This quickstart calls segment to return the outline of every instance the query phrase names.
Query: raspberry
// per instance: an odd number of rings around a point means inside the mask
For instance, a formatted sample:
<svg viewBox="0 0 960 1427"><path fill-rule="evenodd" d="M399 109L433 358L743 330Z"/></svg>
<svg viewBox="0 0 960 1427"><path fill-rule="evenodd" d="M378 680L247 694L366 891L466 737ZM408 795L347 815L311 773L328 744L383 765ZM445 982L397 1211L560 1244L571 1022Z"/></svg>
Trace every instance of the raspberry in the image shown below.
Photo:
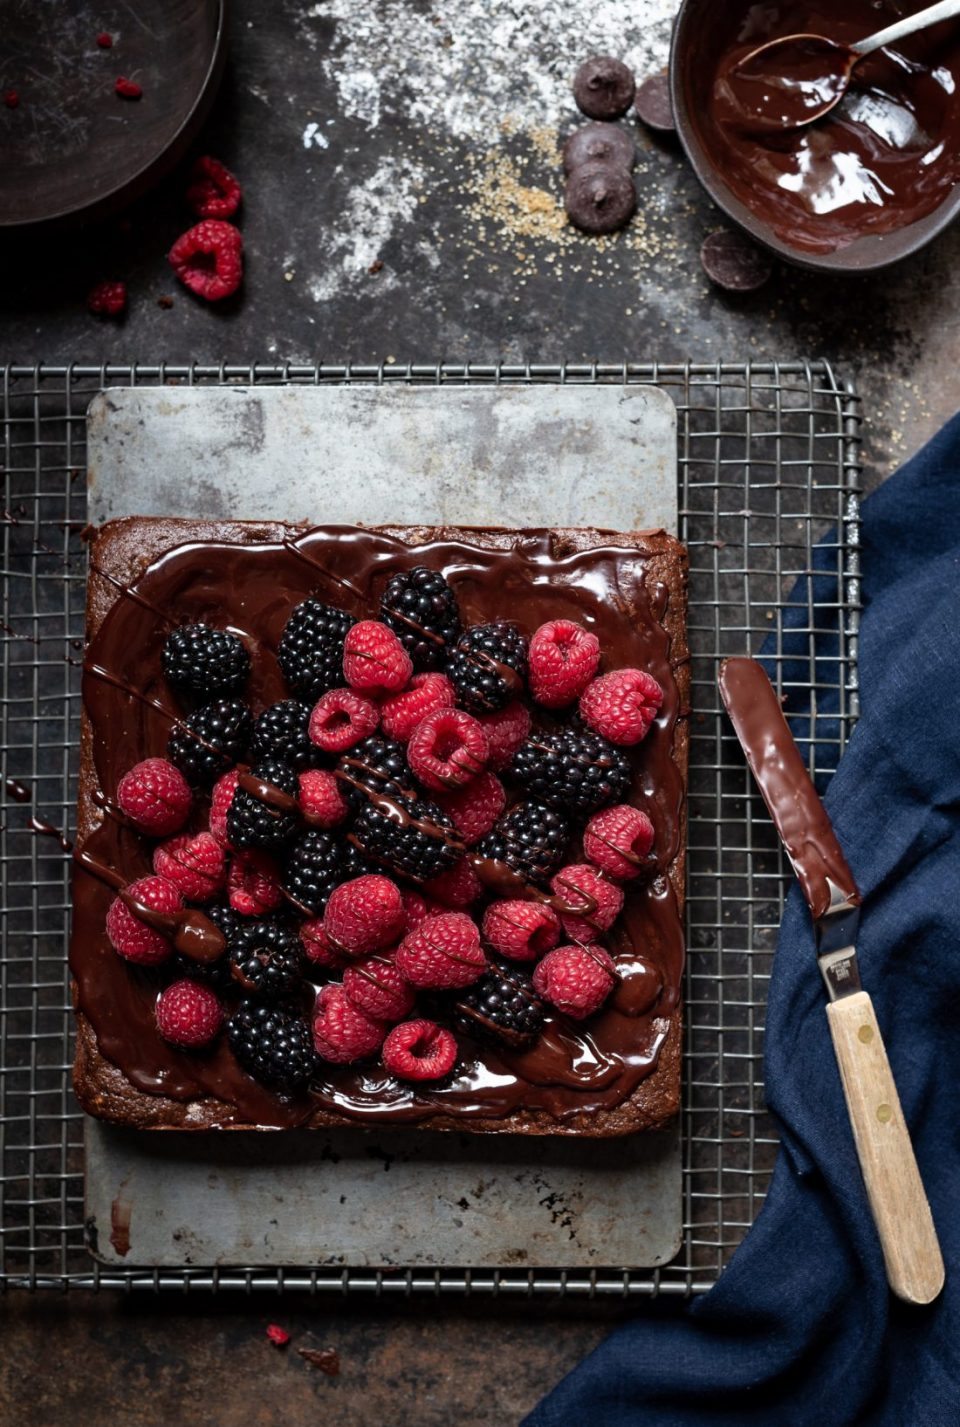
<svg viewBox="0 0 960 1427"><path fill-rule="evenodd" d="M323 927L328 939L339 949L353 956L362 956L394 944L404 931L405 915L400 889L389 878L372 873L343 883L331 893L324 913Z"/></svg>
<svg viewBox="0 0 960 1427"><path fill-rule="evenodd" d="M20 106L20 97L18 91L14 89L10 89L4 92L4 102L7 108L13 110Z"/></svg>
<svg viewBox="0 0 960 1427"><path fill-rule="evenodd" d="M267 1337L273 1344L279 1348L285 1347L291 1340L291 1336L289 1332L279 1325L271 1323L267 1327L265 1331Z"/></svg>
<svg viewBox="0 0 960 1427"><path fill-rule="evenodd" d="M462 857L449 871L442 873L423 884L423 889L426 894L444 907L457 908L464 908L476 901L483 893L483 886L468 857Z"/></svg>
<svg viewBox="0 0 960 1427"><path fill-rule="evenodd" d="M352 1063L373 1054L383 1042L387 1027L383 1022L368 1015L353 1004L341 984L332 983L320 988L315 1005L312 1025L314 1048L323 1060L339 1064Z"/></svg>
<svg viewBox="0 0 960 1427"><path fill-rule="evenodd" d="M117 802L123 813L143 832L153 836L165 836L180 830L189 815L192 803L192 794L184 775L172 764L163 758L149 758L135 765L121 779L117 788Z"/></svg>
<svg viewBox="0 0 960 1427"><path fill-rule="evenodd" d="M600 644L596 636L574 621L558 620L541 625L531 640L529 652L529 687L533 699L547 708L561 708L577 699L597 672L600 656Z"/></svg>
<svg viewBox="0 0 960 1427"><path fill-rule="evenodd" d="M587 824L583 837L583 854L607 875L623 880L632 879L638 875L650 853L654 838L653 824L644 812L628 804L621 804L596 813Z"/></svg>
<svg viewBox="0 0 960 1427"><path fill-rule="evenodd" d="M337 968L342 965L344 958L332 944L323 928L323 918L315 917L300 923L298 930L303 952L309 962L315 965L330 968Z"/></svg>
<svg viewBox="0 0 960 1427"><path fill-rule="evenodd" d="M326 770L310 769L299 774L299 804L305 821L313 826L328 830L343 821L349 811L349 806L342 794L339 782L333 773Z"/></svg>
<svg viewBox="0 0 960 1427"><path fill-rule="evenodd" d="M226 880L225 851L210 832L201 832L193 836L184 833L161 844L154 850L153 865L155 873L173 883L187 900L206 902L222 888Z"/></svg>
<svg viewBox="0 0 960 1427"><path fill-rule="evenodd" d="M458 1053L457 1043L452 1033L428 1020L420 1019L395 1026L385 1038L382 1055L385 1067L398 1078L415 1081L436 1080L443 1078L453 1069Z"/></svg>
<svg viewBox="0 0 960 1427"><path fill-rule="evenodd" d="M391 738L405 743L423 718L442 709L453 709L455 702L453 686L444 674L435 672L415 674L406 689L385 699L379 708L383 731Z"/></svg>
<svg viewBox="0 0 960 1427"><path fill-rule="evenodd" d="M544 904L518 899L510 899L492 902L485 911L482 924L482 936L496 951L513 960L532 962L559 944L561 929L560 919L553 909Z"/></svg>
<svg viewBox="0 0 960 1427"><path fill-rule="evenodd" d="M210 301L217 301L232 295L240 286L243 272L241 235L233 225L219 220L209 219L196 225L178 238L169 251L168 260L180 281L198 296Z"/></svg>
<svg viewBox="0 0 960 1427"><path fill-rule="evenodd" d="M447 660L447 672L457 692L458 701L472 713L492 713L504 708L521 693L527 670L527 640L515 623L507 619L484 625L475 625L464 631Z"/></svg>
<svg viewBox="0 0 960 1427"><path fill-rule="evenodd" d="M623 669L604 675L589 684L580 698L579 708L582 719L589 727L615 744L629 746L640 742L646 735L662 703L663 691L657 681L649 674L638 669Z"/></svg>
<svg viewBox="0 0 960 1427"><path fill-rule="evenodd" d="M393 962L382 956L372 956L347 967L343 974L343 987L354 1006L374 1018L393 1023L401 1020L412 1011L416 993Z"/></svg>
<svg viewBox="0 0 960 1427"><path fill-rule="evenodd" d="M110 49L113 45L113 36L108 32L102 32L96 35L96 45L102 49Z"/></svg>
<svg viewBox="0 0 960 1427"><path fill-rule="evenodd" d="M343 672L347 683L356 690L374 690L378 692L395 692L405 687L413 672L412 662L397 635L386 625L374 620L363 620L352 626L344 640Z"/></svg>
<svg viewBox="0 0 960 1427"><path fill-rule="evenodd" d="M479 716L478 721L486 733L490 750L489 767L498 772L508 766L530 732L531 717L526 705L519 701L514 701L497 713Z"/></svg>
<svg viewBox="0 0 960 1427"><path fill-rule="evenodd" d="M409 767L424 786L435 791L461 787L483 771L489 758L489 745L485 733L476 719L461 710L443 709L428 715L417 725L410 738L407 749Z"/></svg>
<svg viewBox="0 0 960 1427"><path fill-rule="evenodd" d="M177 688L210 699L213 695L222 696L239 692L250 672L250 655L235 633L201 624L178 626L166 638L162 652L162 667L166 679Z"/></svg>
<svg viewBox="0 0 960 1427"><path fill-rule="evenodd" d="M608 952L598 945L580 946L565 945L549 952L533 971L533 984L537 992L555 1007L574 1019L583 1019L597 1011L613 989L617 979L614 963Z"/></svg>
<svg viewBox="0 0 960 1427"><path fill-rule="evenodd" d="M175 982L161 992L157 1000L155 1011L157 1025L162 1037L170 1043L187 1048L201 1047L212 1041L219 1032L223 1014L220 1002L214 992L199 982L187 979Z"/></svg>
<svg viewBox="0 0 960 1427"><path fill-rule="evenodd" d="M231 862L228 873L228 900L232 909L244 916L260 917L280 906L284 900L279 871L276 865L268 855L256 848L236 853Z"/></svg>
<svg viewBox="0 0 960 1427"><path fill-rule="evenodd" d="M464 788L438 797L437 802L448 815L467 846L474 844L494 827L506 806L506 794L502 785L493 773L485 772L480 774Z"/></svg>
<svg viewBox="0 0 960 1427"><path fill-rule="evenodd" d="M229 849L230 845L227 834L227 817L236 792L240 776L240 769L234 768L218 779L212 790L209 823L211 833L223 847Z"/></svg>
<svg viewBox="0 0 960 1427"><path fill-rule="evenodd" d="M144 965L156 965L168 958L172 951L172 944L162 932L149 926L136 915L118 895L112 902L106 915L106 933L115 951L127 960ZM147 876L132 883L124 890L149 909L168 914L178 912L183 906L183 899L178 889L170 882L159 876Z"/></svg>
<svg viewBox="0 0 960 1427"><path fill-rule="evenodd" d="M127 291L125 283L105 281L95 285L87 295L87 308L94 315L115 316L122 314L127 305Z"/></svg>
<svg viewBox="0 0 960 1427"><path fill-rule="evenodd" d="M312 710L309 722L309 737L314 744L328 753L341 753L373 733L379 723L379 711L373 702L356 694L352 689L340 688L323 694Z"/></svg>
<svg viewBox="0 0 960 1427"><path fill-rule="evenodd" d="M139 100L142 95L142 87L137 83L123 76L118 76L115 81L115 93L120 97L131 100Z"/></svg>
<svg viewBox="0 0 960 1427"><path fill-rule="evenodd" d="M435 910L421 894L412 889L404 888L401 893L405 915L405 923L404 930L405 934L411 931L421 924L426 917L433 914Z"/></svg>
<svg viewBox="0 0 960 1427"><path fill-rule="evenodd" d="M609 881L588 864L573 864L563 868L551 879L551 890L562 905L557 907L565 934L573 941L590 943L598 933L609 929L622 909L624 896L622 888Z"/></svg>
<svg viewBox="0 0 960 1427"><path fill-rule="evenodd" d="M186 192L187 201L199 218L206 219L225 219L231 217L239 208L241 200L241 189L238 180L221 162L210 156L203 156L197 159L193 167L190 184Z"/></svg>
<svg viewBox="0 0 960 1427"><path fill-rule="evenodd" d="M458 912L446 912L428 917L412 932L407 934L397 949L396 964L407 980L419 988L458 988L466 986L477 979L485 969L486 961L481 947L478 928L468 915Z"/></svg>
<svg viewBox="0 0 960 1427"><path fill-rule="evenodd" d="M398 635L411 657L415 667L422 670L435 668L441 662L460 632L460 617L456 595L442 574L418 565L410 570L398 572L390 579L381 598L381 617Z"/></svg>

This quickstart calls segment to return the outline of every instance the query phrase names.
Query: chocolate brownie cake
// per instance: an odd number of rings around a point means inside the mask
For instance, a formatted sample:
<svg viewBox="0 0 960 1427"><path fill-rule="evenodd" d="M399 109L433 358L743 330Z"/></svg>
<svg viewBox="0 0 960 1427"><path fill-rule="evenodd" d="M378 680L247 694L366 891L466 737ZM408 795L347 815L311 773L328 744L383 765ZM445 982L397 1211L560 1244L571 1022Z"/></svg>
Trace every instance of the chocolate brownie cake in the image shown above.
<svg viewBox="0 0 960 1427"><path fill-rule="evenodd" d="M108 523L91 537L71 963L77 1014L76 1093L87 1112L132 1127L182 1129L404 1124L442 1130L610 1136L662 1126L679 1108L689 677L685 630L686 554L665 532L322 527L137 517Z"/></svg>

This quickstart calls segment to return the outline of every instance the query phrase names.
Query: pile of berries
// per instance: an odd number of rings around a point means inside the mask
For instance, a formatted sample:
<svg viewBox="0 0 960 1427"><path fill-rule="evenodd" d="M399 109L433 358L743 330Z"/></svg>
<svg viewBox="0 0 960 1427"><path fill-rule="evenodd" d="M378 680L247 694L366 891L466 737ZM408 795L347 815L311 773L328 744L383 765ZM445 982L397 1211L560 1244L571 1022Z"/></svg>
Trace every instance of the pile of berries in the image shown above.
<svg viewBox="0 0 960 1427"><path fill-rule="evenodd" d="M644 739L664 698L657 682L640 668L599 672L603 651L593 633L568 619L545 623L530 636L510 620L463 628L455 592L440 573L418 566L393 576L384 589L378 619L359 619L312 596L291 610L276 652L290 696L255 712L246 698L252 655L237 633L200 624L174 627L162 649L163 676L178 705L165 758L150 757L127 771L114 792L125 819L155 841L152 872L119 893L106 915L108 940L126 961L172 973L155 1004L158 1030L169 1042L199 1054L222 1034L244 1070L279 1094L291 1094L328 1067L376 1058L398 1079L435 1082L455 1073L461 1034L508 1052L533 1045L550 1013L582 1020L597 1012L617 985L617 968L603 941L623 907L625 885L649 867L654 831L647 814L627 802L632 772L625 749ZM223 937L223 954L202 962L173 949L162 920L197 904Z"/></svg>

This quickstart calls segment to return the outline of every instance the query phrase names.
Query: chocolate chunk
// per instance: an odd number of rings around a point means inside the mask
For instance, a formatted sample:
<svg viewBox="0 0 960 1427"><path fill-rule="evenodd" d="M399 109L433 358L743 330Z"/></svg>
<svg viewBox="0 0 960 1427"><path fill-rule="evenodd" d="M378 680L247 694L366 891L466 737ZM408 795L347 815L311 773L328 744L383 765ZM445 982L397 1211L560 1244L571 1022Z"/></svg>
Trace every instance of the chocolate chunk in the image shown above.
<svg viewBox="0 0 960 1427"><path fill-rule="evenodd" d="M624 226L636 209L636 193L631 175L626 169L605 164L591 164L575 169L568 180L565 198L565 207L571 222L584 231L597 234L610 233Z"/></svg>
<svg viewBox="0 0 960 1427"><path fill-rule="evenodd" d="M611 56L602 55L589 58L579 69L574 77L573 92L575 101L582 112L592 119L609 120L620 118L626 113L634 99L635 83L634 76L627 66Z"/></svg>
<svg viewBox="0 0 960 1427"><path fill-rule="evenodd" d="M669 79L666 74L656 74L648 77L637 88L634 108L639 119L648 127L659 132L674 132L676 128L671 101Z"/></svg>
<svg viewBox="0 0 960 1427"><path fill-rule="evenodd" d="M708 277L719 286L731 291L746 292L757 290L767 282L773 272L773 260L769 253L754 243L750 238L736 230L718 230L707 236L701 248L701 262Z"/></svg>
<svg viewBox="0 0 960 1427"><path fill-rule="evenodd" d="M569 136L563 148L563 165L565 174L570 174L573 170L586 164L607 164L613 167L631 169L635 161L635 146L629 135L616 124L604 123L592 123L582 127Z"/></svg>

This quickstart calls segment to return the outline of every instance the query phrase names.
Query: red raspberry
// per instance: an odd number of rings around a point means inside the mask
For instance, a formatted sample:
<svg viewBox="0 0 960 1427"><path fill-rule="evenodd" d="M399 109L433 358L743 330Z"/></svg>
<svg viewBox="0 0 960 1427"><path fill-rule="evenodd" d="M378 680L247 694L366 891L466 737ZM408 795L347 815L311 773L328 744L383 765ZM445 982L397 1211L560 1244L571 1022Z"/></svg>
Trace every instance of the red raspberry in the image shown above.
<svg viewBox="0 0 960 1427"><path fill-rule="evenodd" d="M387 1028L383 1022L369 1016L354 1005L340 984L332 983L320 988L315 1005L313 1023L313 1035L315 1050L324 1060L339 1064L351 1063L369 1056L382 1045Z"/></svg>
<svg viewBox="0 0 960 1427"><path fill-rule="evenodd" d="M256 848L235 853L230 864L227 881L229 905L241 915L258 917L279 907L284 899L279 871L276 865L268 855Z"/></svg>
<svg viewBox="0 0 960 1427"><path fill-rule="evenodd" d="M419 1081L442 1079L453 1069L458 1053L456 1040L450 1031L424 1018L395 1026L385 1038L382 1054L385 1067L400 1079Z"/></svg>
<svg viewBox="0 0 960 1427"><path fill-rule="evenodd" d="M125 283L105 281L94 286L87 295L87 305L90 312L97 315L118 316L125 310L127 303L127 291Z"/></svg>
<svg viewBox="0 0 960 1427"><path fill-rule="evenodd" d="M117 896L112 902L106 915L106 933L115 951L127 960L144 965L156 965L166 960L172 953L171 941L161 932L147 925L129 908L121 897ZM183 900L179 891L172 883L159 876L147 876L129 884L125 891L146 907L162 913L175 913L183 907Z"/></svg>
<svg viewBox="0 0 960 1427"><path fill-rule="evenodd" d="M229 223L210 219L196 225L178 238L170 250L168 260L182 283L197 295L209 301L218 301L231 295L239 288L243 275L242 252L242 239L238 229Z"/></svg>
<svg viewBox="0 0 960 1427"><path fill-rule="evenodd" d="M529 689L534 700L548 708L562 708L578 698L595 675L600 659L600 644L596 636L575 622L561 619L541 625L532 637L529 648Z"/></svg>
<svg viewBox="0 0 960 1427"><path fill-rule="evenodd" d="M477 980L485 969L486 961L481 947L478 928L468 915L458 912L446 912L427 917L416 929L405 936L396 952L396 964L406 979L418 988L462 988Z"/></svg>
<svg viewBox="0 0 960 1427"><path fill-rule="evenodd" d="M323 919L319 917L303 921L299 927L299 935L305 957L315 965L331 968L339 968L343 963L343 956L332 944L323 928Z"/></svg>
<svg viewBox="0 0 960 1427"><path fill-rule="evenodd" d="M392 961L380 956L373 956L347 967L343 975L343 986L353 1005L371 1017L393 1023L401 1020L412 1011L416 993Z"/></svg>
<svg viewBox="0 0 960 1427"><path fill-rule="evenodd" d="M216 995L210 988L195 980L183 979L172 984L159 994L155 1010L157 1025L162 1037L173 1044L190 1048L201 1047L212 1041L219 1032L223 1014L221 1005Z"/></svg>
<svg viewBox="0 0 960 1427"><path fill-rule="evenodd" d="M279 1325L271 1323L267 1327L265 1331L267 1337L273 1344L279 1348L285 1347L291 1340L291 1336L289 1332Z"/></svg>
<svg viewBox="0 0 960 1427"><path fill-rule="evenodd" d="M180 830L189 815L192 803L191 790L180 770L165 759L155 757L146 759L135 765L121 778L117 790L117 802L121 810L141 831L153 836L166 836Z"/></svg>
<svg viewBox="0 0 960 1427"><path fill-rule="evenodd" d="M123 76L118 76L115 81L115 92L120 97L131 100L139 100L142 95L142 87L137 83Z"/></svg>
<svg viewBox="0 0 960 1427"><path fill-rule="evenodd" d="M379 709L371 700L361 697L351 689L334 689L324 694L315 705L310 717L308 730L311 741L326 752L341 753L374 732L379 722Z"/></svg>
<svg viewBox="0 0 960 1427"><path fill-rule="evenodd" d="M561 928L559 916L548 905L516 898L492 902L484 913L482 928L483 937L494 949L503 955L518 961L532 961L554 948L560 940Z"/></svg>
<svg viewBox="0 0 960 1427"><path fill-rule="evenodd" d="M305 821L312 826L329 829L343 821L350 807L342 795L339 782L333 774L327 770L311 769L299 774L299 805Z"/></svg>
<svg viewBox="0 0 960 1427"><path fill-rule="evenodd" d="M191 183L186 192L187 202L201 219L225 219L231 217L239 208L241 200L241 189L238 180L221 162L210 156L201 156L194 164L191 177Z"/></svg>
<svg viewBox="0 0 960 1427"><path fill-rule="evenodd" d="M362 956L394 944L404 932L405 914L400 888L387 877L379 874L367 874L341 884L330 895L323 917L323 927L328 939L337 948L353 956Z"/></svg>
<svg viewBox="0 0 960 1427"><path fill-rule="evenodd" d="M502 784L492 772L482 772L464 788L438 796L436 801L449 814L467 846L472 845L492 829L506 806L506 794Z"/></svg>
<svg viewBox="0 0 960 1427"><path fill-rule="evenodd" d="M574 864L563 868L551 879L551 890L563 905L557 908L565 934L572 940L587 943L591 942L599 932L609 929L622 909L624 896L622 888L609 881L593 867L588 864Z"/></svg>
<svg viewBox="0 0 960 1427"><path fill-rule="evenodd" d="M113 45L113 36L108 32L102 32L96 35L96 42L97 46L103 49L110 49Z"/></svg>
<svg viewBox="0 0 960 1427"><path fill-rule="evenodd" d="M650 853L654 838L654 828L649 816L627 803L601 810L592 816L583 832L583 854L607 875L623 880L631 879L637 876Z"/></svg>
<svg viewBox="0 0 960 1427"><path fill-rule="evenodd" d="M395 692L405 687L413 672L411 659L398 637L387 625L375 620L362 620L351 627L345 639L343 665L345 680L355 689L382 692Z"/></svg>
<svg viewBox="0 0 960 1427"><path fill-rule="evenodd" d="M230 849L226 828L227 816L239 783L240 771L237 767L220 777L214 785L211 797L211 807L209 819L209 829L216 839L225 849Z"/></svg>
<svg viewBox="0 0 960 1427"><path fill-rule="evenodd" d="M388 736L401 742L406 743L419 722L428 715L443 709L452 709L455 704L454 689L449 679L440 672L416 674L410 681L408 688L385 699L381 705L380 712L382 728Z"/></svg>
<svg viewBox="0 0 960 1427"><path fill-rule="evenodd" d="M579 705L580 715L590 728L616 744L628 746L638 743L645 737L662 703L663 691L657 681L646 672L633 668L615 671L594 680L582 694Z"/></svg>
<svg viewBox="0 0 960 1427"><path fill-rule="evenodd" d="M4 92L4 102L7 108L13 110L20 106L20 97L18 91L14 89L10 89Z"/></svg>
<svg viewBox="0 0 960 1427"><path fill-rule="evenodd" d="M525 704L518 700L511 703L504 709L496 713L478 716L478 721L487 735L490 750L489 767L496 771L503 769L512 761L514 755L526 738L531 728L531 716Z"/></svg>
<svg viewBox="0 0 960 1427"><path fill-rule="evenodd" d="M427 788L440 791L464 786L483 771L489 758L489 746L487 738L477 719L465 712L455 709L443 709L428 715L417 725L410 738L407 749L408 763L415 776Z"/></svg>
<svg viewBox="0 0 960 1427"><path fill-rule="evenodd" d="M484 888L468 857L463 857L450 869L421 884L425 893L444 908L464 908L472 904L483 894Z"/></svg>
<svg viewBox="0 0 960 1427"><path fill-rule="evenodd" d="M432 909L424 897L412 889L403 889L401 893L405 912L405 933L411 931L416 927L429 915L433 914Z"/></svg>
<svg viewBox="0 0 960 1427"><path fill-rule="evenodd" d="M565 945L549 952L533 971L533 987L548 1002L572 1018L580 1020L594 1013L605 1001L616 983L617 977L613 960L605 949L597 945Z"/></svg>
<svg viewBox="0 0 960 1427"><path fill-rule="evenodd" d="M184 833L161 844L154 850L153 861L154 871L174 884L187 900L202 902L209 900L226 882L226 864L224 850L210 832L201 832L193 836Z"/></svg>

